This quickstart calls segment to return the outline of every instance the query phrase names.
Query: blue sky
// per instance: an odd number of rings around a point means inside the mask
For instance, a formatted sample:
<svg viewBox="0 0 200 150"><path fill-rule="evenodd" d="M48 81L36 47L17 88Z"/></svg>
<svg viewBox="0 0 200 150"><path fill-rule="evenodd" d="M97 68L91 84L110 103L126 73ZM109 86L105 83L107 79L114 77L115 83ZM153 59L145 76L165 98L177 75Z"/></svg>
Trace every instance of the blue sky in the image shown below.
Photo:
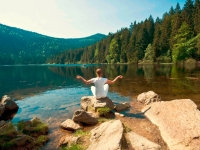
<svg viewBox="0 0 200 150"><path fill-rule="evenodd" d="M171 6L175 7L178 2L182 8L185 3L185 0L0 0L1 3L0 8L0 23L10 26L17 27L23 29L54 37L67 38L73 38L84 37L92 35L96 33L102 33L107 35L110 32L115 32L123 27L129 27L130 23L135 21L139 22L148 18L151 14L155 20L157 16L161 18L164 13L169 11Z"/></svg>

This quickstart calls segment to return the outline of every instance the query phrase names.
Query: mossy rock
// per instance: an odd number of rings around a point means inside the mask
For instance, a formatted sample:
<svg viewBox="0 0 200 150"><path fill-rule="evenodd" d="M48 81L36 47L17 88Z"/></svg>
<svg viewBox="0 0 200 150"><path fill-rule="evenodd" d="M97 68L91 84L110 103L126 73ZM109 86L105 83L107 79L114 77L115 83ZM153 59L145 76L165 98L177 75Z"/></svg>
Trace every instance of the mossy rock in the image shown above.
<svg viewBox="0 0 200 150"><path fill-rule="evenodd" d="M37 137L41 135L46 135L48 132L48 126L46 124L42 123L40 119L36 118L34 118L30 121L22 121L18 122L17 126L19 130L20 131L25 134L29 135L33 137Z"/></svg>

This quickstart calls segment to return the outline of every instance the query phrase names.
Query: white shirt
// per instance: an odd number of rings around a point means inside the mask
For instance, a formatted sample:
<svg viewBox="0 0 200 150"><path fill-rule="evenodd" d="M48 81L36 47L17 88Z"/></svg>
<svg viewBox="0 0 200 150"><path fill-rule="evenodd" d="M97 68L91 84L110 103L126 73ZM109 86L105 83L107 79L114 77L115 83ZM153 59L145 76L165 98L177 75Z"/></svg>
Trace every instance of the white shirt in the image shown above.
<svg viewBox="0 0 200 150"><path fill-rule="evenodd" d="M99 77L101 78L95 77L97 78L93 78L92 77L91 82L94 83L95 87L95 93L96 97L105 97L106 95L104 88L104 84L107 82L107 78L105 78Z"/></svg>

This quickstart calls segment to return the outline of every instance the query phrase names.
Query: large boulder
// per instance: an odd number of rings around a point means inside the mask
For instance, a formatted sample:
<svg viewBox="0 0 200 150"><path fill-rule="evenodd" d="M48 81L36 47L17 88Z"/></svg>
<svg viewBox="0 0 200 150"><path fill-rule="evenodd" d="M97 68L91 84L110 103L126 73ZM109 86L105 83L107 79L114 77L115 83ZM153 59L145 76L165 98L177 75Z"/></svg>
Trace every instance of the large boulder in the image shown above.
<svg viewBox="0 0 200 150"><path fill-rule="evenodd" d="M120 103L115 106L115 110L118 112L120 112L126 110L131 107L129 103L125 102L124 103Z"/></svg>
<svg viewBox="0 0 200 150"><path fill-rule="evenodd" d="M163 102L164 101L152 103L149 107L148 105L144 107L142 111L146 113L145 114L150 120L153 123L159 127L161 134L161 135L164 140L168 145L169 149L186 150L195 150L200 149L200 112L194 102L189 99L181 99L179 100L175 100Z"/></svg>
<svg viewBox="0 0 200 150"><path fill-rule="evenodd" d="M79 123L77 123L70 119L69 119L65 120L65 121L61 123L61 127L68 130L75 130L82 129L83 128L81 124Z"/></svg>
<svg viewBox="0 0 200 150"><path fill-rule="evenodd" d="M78 110L76 111L75 111L72 119L74 122L78 122L92 125L99 123L98 122L97 117L96 119L93 115L92 117L92 113L89 113L83 110Z"/></svg>
<svg viewBox="0 0 200 150"><path fill-rule="evenodd" d="M161 150L161 146L157 144L150 141L142 136L139 135L131 131L132 132L128 132L126 136L129 141L130 141L130 145L136 150L150 150L148 149L153 150Z"/></svg>
<svg viewBox="0 0 200 150"><path fill-rule="evenodd" d="M149 92L144 92L138 95L137 97L137 101L138 101L146 105L147 105L153 102L157 102L161 100L160 96L154 92L152 91L147 91Z"/></svg>
<svg viewBox="0 0 200 150"><path fill-rule="evenodd" d="M2 97L1 104L4 106L5 110L13 111L11 110L18 110L19 107L18 106L11 98L6 95L5 95Z"/></svg>
<svg viewBox="0 0 200 150"><path fill-rule="evenodd" d="M120 150L123 144L124 137L123 136L123 126L120 120L110 120L112 121L105 122L101 124L101 125L97 127L92 130L91 131L90 145L87 150Z"/></svg>
<svg viewBox="0 0 200 150"><path fill-rule="evenodd" d="M110 99L107 97L99 99L95 99L97 98L93 96L85 96L81 98L81 108L86 111L91 110L89 109L96 110L97 107L107 107L111 109L109 110L113 110L114 108L114 104L111 99Z"/></svg>

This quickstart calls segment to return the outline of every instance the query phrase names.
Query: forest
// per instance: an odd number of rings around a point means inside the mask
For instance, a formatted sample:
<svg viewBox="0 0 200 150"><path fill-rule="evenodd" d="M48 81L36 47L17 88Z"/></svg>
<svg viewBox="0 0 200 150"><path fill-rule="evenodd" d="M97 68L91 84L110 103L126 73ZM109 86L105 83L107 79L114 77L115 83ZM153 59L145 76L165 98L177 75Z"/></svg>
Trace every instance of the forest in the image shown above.
<svg viewBox="0 0 200 150"><path fill-rule="evenodd" d="M186 0L186 1L182 9L178 2L175 7L171 7L168 12L163 14L162 18L157 17L155 20L151 15L143 21L139 22L134 21L129 27L120 29L115 33L109 33L107 37L92 45L85 47L67 51L58 54L50 57L47 59L46 63L57 63L61 64L76 63L129 63L127 64L136 63L162 63L183 62L190 59L197 61L200 61L200 0Z"/></svg>
<svg viewBox="0 0 200 150"><path fill-rule="evenodd" d="M47 58L60 52L72 49L88 46L97 42L106 37L106 35L102 34L97 34L83 38L74 38L70 39L58 38L51 37L28 31L13 27L8 26L1 24L0 25L0 65L24 64L40 64L45 63Z"/></svg>

